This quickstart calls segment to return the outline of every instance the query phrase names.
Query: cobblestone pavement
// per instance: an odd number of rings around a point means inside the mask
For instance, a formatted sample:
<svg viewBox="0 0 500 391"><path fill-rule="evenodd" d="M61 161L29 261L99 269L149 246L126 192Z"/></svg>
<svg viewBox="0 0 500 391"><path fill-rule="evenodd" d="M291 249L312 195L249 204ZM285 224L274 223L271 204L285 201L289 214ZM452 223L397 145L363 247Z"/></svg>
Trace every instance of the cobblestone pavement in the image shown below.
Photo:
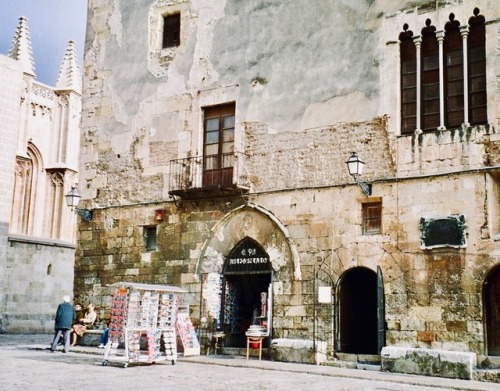
<svg viewBox="0 0 500 391"><path fill-rule="evenodd" d="M114 390L152 390L198 391L267 390L279 391L284 390L315 390L398 391L481 390L487 391L500 389L498 384L393 374L371 371L335 368L303 364L282 363L253 359L247 361L244 357L222 356L214 356L180 357L174 366L169 362L159 362L153 365L141 364L131 365L124 370L120 362L110 361L108 366L102 366L103 351L93 347L74 347L68 354L63 354L60 350L54 353L47 351L52 335L10 335L0 334L0 391L55 390L63 390L92 389L101 391Z"/></svg>

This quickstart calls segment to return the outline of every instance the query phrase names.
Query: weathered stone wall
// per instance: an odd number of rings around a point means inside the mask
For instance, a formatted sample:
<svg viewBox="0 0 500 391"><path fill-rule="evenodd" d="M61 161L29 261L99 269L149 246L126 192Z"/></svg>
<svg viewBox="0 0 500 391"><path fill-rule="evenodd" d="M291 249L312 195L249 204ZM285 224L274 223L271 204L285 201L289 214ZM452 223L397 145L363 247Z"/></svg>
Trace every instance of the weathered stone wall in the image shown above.
<svg viewBox="0 0 500 391"><path fill-rule="evenodd" d="M283 132L275 134L269 132L268 127L258 123L245 123L244 134L244 150L249 151L250 155L245 163L255 192L273 191L298 188L321 187L349 183L352 179L347 171L345 162L352 151L364 150L366 169L363 176L368 180L390 177L394 176L395 169L390 148L391 143L390 136L387 130L387 122L385 118L377 118L369 122L341 124L333 127L309 130L301 132Z"/></svg>
<svg viewBox="0 0 500 391"><path fill-rule="evenodd" d="M481 291L486 272L499 261L487 252L496 252L496 244L481 238L481 225L485 218L483 175L463 174L438 177L428 181L412 180L374 185L374 193L383 198L384 212L383 235L360 236L359 202L364 200L356 185L251 195L252 202L270 211L285 227L297 252L300 265L300 279L295 278L295 266L288 251L280 270L279 255L269 247L274 269L274 325L276 337L310 339L312 334L313 312L313 267L320 259L327 265L337 283L344 272L352 267L364 266L374 270L380 265L384 278L388 345L395 345L481 352L484 348ZM235 205L200 203L195 206L182 201L183 209L177 209L171 202L162 205L104 209L95 213L94 221L81 226L78 257L75 273L75 289L82 301L94 300L100 296L97 287L120 281L129 281L181 285L191 292L185 299L194 309L193 318L197 318L200 288L199 273L220 271L224 257L240 239L248 235L266 247L266 239L280 232L277 226L265 228L266 222L258 220L251 230L244 230L238 221L244 214ZM466 249L448 249L421 250L420 243L419 218L462 213L466 216L468 241ZM166 220L158 224L158 252L145 253L141 225L153 225L155 208L166 208ZM226 231L217 234L216 224L221 224ZM214 246L212 238L220 237L219 244ZM460 192L449 193L453 187L461 188ZM477 255L474 249L479 247L485 250Z"/></svg>
<svg viewBox="0 0 500 391"><path fill-rule="evenodd" d="M81 177L81 191L87 206L94 208L94 220L80 225L75 274L75 292L82 301L97 300L104 317L109 303L109 284L122 280L179 285L189 290L186 301L193 309L193 319L200 315L200 272L220 272L224 259L238 241L248 235L266 248L273 266L274 338L311 340L313 335L314 271L319 264L328 269L337 287L345 273L355 267L381 268L385 293L386 344L412 347L485 352L482 285L488 270L500 263L494 218L500 209L495 186L498 157L498 86L493 83L498 73L498 49L490 42L498 42L498 10L487 0L427 4L407 10L410 1L385 1L306 5L302 0L256 2L226 1L138 1L132 7L124 1L92 0L86 54ZM399 136L399 63L397 38L406 22L416 31L429 18L442 29L452 11L462 22L471 16L475 5L487 16L488 125L405 136ZM203 147L203 107L236 101L235 150L245 153L244 170L252 185L247 196L173 201L169 196L169 160L201 155ZM466 248L421 249L419 219L464 214L467 226ZM161 14L180 11L182 28L181 46L163 51L160 46ZM357 151L367 164L362 179L373 183L372 197L365 197L347 172L345 162L352 151ZM382 201L382 234L362 235L362 202ZM142 235L144 225L158 225L158 251L146 253ZM166 210L164 221L154 221L154 209ZM250 215L255 225L245 228L244 214Z"/></svg>
<svg viewBox="0 0 500 391"><path fill-rule="evenodd" d="M61 303L63 295L67 294L72 296L74 275L74 246L63 242L57 245L53 242L23 238L10 237L5 264L5 278L3 282L5 291L4 302L4 322L5 331L12 333L37 333L41 332L50 333L54 331L54 322L57 305Z"/></svg>

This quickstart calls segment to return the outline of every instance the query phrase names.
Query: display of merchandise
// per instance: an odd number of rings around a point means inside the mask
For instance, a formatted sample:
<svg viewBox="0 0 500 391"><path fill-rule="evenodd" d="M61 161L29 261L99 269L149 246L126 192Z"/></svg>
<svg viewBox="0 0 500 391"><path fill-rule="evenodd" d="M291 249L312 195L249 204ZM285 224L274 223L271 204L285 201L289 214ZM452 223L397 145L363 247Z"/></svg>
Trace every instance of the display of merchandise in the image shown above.
<svg viewBox="0 0 500 391"><path fill-rule="evenodd" d="M124 343L125 351L123 357L125 368L129 363L140 362L152 363L162 360L171 360L173 365L177 358L177 345L176 328L182 330L184 343L191 355L196 354L196 345L199 353L199 345L194 332L194 328L187 312L183 317L180 326L178 320L178 313L180 298L178 291L183 291L179 288L140 284L127 283L113 294L111 303L110 340L106 347L104 358L102 365L107 365L108 359L118 355L117 348L120 343ZM173 292L169 292L167 288L171 288Z"/></svg>
<svg viewBox="0 0 500 391"><path fill-rule="evenodd" d="M200 345L196 333L195 329L188 314L187 307L183 308L180 308L178 313L177 320L177 329L180 341L182 345L183 349L183 356L196 355L200 355Z"/></svg>
<svg viewBox="0 0 500 391"><path fill-rule="evenodd" d="M222 282L222 275L217 273L207 273L202 275L203 281L202 296L204 300L204 305L208 315L213 319L217 321L220 319L221 306Z"/></svg>
<svg viewBox="0 0 500 391"><path fill-rule="evenodd" d="M128 290L124 289L118 289L112 297L110 313L111 311L111 320L109 326L109 340L117 342L124 342L124 335L123 331L125 323L127 319Z"/></svg>
<svg viewBox="0 0 500 391"><path fill-rule="evenodd" d="M158 328L175 327L177 314L177 309L179 305L179 299L178 295L170 294L161 294L159 303L158 314Z"/></svg>
<svg viewBox="0 0 500 391"><path fill-rule="evenodd" d="M169 359L169 357L176 357L177 353L177 345L175 329L173 328L169 328L162 330L162 335L165 352L165 356Z"/></svg>
<svg viewBox="0 0 500 391"><path fill-rule="evenodd" d="M128 311L127 314L126 327L132 328L137 327L138 323L138 319L140 307L140 293L137 291L132 291L129 295Z"/></svg>
<svg viewBox="0 0 500 391"><path fill-rule="evenodd" d="M223 323L230 326L231 333L233 333L237 326L238 312L237 300L236 299L238 291L237 286L234 282L227 280L225 282L224 310L224 314Z"/></svg>

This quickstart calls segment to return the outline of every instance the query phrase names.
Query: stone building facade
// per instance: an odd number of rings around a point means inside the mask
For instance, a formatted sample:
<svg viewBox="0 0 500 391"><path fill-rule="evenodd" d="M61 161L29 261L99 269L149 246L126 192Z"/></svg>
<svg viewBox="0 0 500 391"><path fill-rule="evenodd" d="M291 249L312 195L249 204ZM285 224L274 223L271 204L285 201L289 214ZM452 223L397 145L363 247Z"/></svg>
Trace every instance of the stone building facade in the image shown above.
<svg viewBox="0 0 500 391"><path fill-rule="evenodd" d="M0 121L2 128L0 135L0 165L2 169L0 204L1 223L0 230L0 332L51 332L54 326L53 322L55 309L65 294L72 294L73 288L74 257L76 236L76 216L66 205L64 196L77 181L81 109L81 75L76 63L74 43L70 41L64 56L56 86L52 87L40 83L36 79L31 42L27 19L20 18L9 55L0 55Z"/></svg>
<svg viewBox="0 0 500 391"><path fill-rule="evenodd" d="M259 293L267 293L272 317L269 321L272 342L301 341L326 357L336 352L377 355L384 345L469 352L481 355L500 355L499 315L500 253L499 146L500 9L490 1L364 1L338 2L270 1L90 0L85 60L79 193L93 213L93 221L79 223L75 268L75 294L83 300L97 301L105 318L111 284L120 281L177 285L190 291L183 300L191 307L193 321L212 316L226 334L226 346L242 346L236 334L248 326L250 308L258 303ZM354 150L365 162L365 172L353 180L345 163ZM358 183L369 182L372 191L363 192Z"/></svg>

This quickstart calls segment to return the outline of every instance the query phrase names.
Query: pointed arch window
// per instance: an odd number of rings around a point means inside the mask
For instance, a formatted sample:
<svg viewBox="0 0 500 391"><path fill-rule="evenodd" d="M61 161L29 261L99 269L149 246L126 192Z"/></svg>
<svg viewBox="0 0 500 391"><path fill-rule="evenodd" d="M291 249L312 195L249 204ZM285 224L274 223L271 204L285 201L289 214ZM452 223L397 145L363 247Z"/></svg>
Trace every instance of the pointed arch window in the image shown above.
<svg viewBox="0 0 500 391"><path fill-rule="evenodd" d="M48 188L47 205L45 209L50 212L47 216L48 236L52 238L60 238L62 234L61 230L62 226L62 219L63 209L65 206L64 187L65 179L63 170L53 169L55 170L48 170L47 173L50 185Z"/></svg>
<svg viewBox="0 0 500 391"><path fill-rule="evenodd" d="M401 109L402 113L401 118L401 133L404 134L413 133L417 126L416 122L417 96L417 79L416 48L413 39L413 32L407 30L409 25L405 24L404 31L399 35L400 45L401 77Z"/></svg>
<svg viewBox="0 0 500 391"><path fill-rule="evenodd" d="M421 31L421 36L413 36L406 23L399 37L400 45L401 93L401 134L412 134L416 130L432 131L437 129L456 128L464 124L478 125L487 123L487 112L485 28L485 19L476 8L467 25L463 27L455 18L454 14L450 14L449 20L444 27L444 32L436 32L436 28L427 18L426 25Z"/></svg>
<svg viewBox="0 0 500 391"><path fill-rule="evenodd" d="M436 129L439 125L439 97L439 47L436 35L436 28L430 25L430 20L427 20L427 25L422 31L422 116L422 130Z"/></svg>
<svg viewBox="0 0 500 391"><path fill-rule="evenodd" d="M447 128L455 128L460 126L464 121L464 79L463 56L463 49L462 36L459 29L460 23L455 20L450 20L445 27L444 53L445 59L444 63L445 69L445 108L446 116L445 123Z"/></svg>
<svg viewBox="0 0 500 391"><path fill-rule="evenodd" d="M36 202L37 194L37 186L41 169L41 160L37 151L33 146L28 146L27 157L18 156L16 160L16 167L14 183L13 201L10 228L10 232L25 235L33 235L34 206Z"/></svg>
<svg viewBox="0 0 500 391"><path fill-rule="evenodd" d="M485 18L479 14L477 7L474 11L475 16L469 20L469 25L470 29L468 39L468 63L469 103L469 120L471 124L487 124L487 108L486 85L486 62L485 39Z"/></svg>

